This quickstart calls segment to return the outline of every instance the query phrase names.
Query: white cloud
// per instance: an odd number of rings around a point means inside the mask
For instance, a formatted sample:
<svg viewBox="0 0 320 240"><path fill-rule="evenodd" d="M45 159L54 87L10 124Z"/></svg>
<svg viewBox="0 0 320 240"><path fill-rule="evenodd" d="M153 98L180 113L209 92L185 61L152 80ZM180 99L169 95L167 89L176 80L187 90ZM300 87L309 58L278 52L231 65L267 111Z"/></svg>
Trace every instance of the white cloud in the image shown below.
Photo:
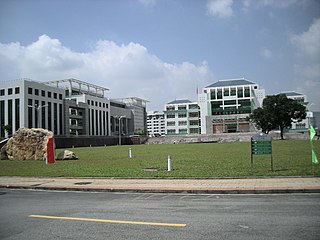
<svg viewBox="0 0 320 240"><path fill-rule="evenodd" d="M110 92L106 93L111 97L116 98L134 96L143 98L150 101L148 109L153 110L162 110L165 103L178 98L189 98L196 101L196 86L202 87L206 84L210 83L212 76L206 62L197 65L187 62L176 64L168 63L163 61L156 56L149 53L145 47L136 43L131 43L124 45L119 45L111 41L98 41L92 50L84 53L73 51L66 47L57 39L53 39L45 35L41 35L38 40L28 45L23 46L19 43L0 44L0 64L1 80L7 80L25 77L41 81L71 78L75 78L110 88Z"/></svg>
<svg viewBox="0 0 320 240"><path fill-rule="evenodd" d="M233 11L232 7L233 3L233 0L208 0L206 5L208 14L214 16L220 17L221 18L225 18L233 16Z"/></svg>
<svg viewBox="0 0 320 240"><path fill-rule="evenodd" d="M317 18L309 28L308 31L302 33L291 37L291 43L295 45L300 51L303 54L314 58L318 58L320 55L320 18Z"/></svg>
<svg viewBox="0 0 320 240"><path fill-rule="evenodd" d="M297 91L306 94L309 102L312 103L311 110L315 110L319 111L320 109L320 96L319 92L320 86L320 63L316 64L310 65L309 66L301 65L296 64L294 67L296 79L295 78L297 85Z"/></svg>
<svg viewBox="0 0 320 240"><path fill-rule="evenodd" d="M261 50L260 53L261 56L266 59L271 59L272 57L272 53L269 49L265 48Z"/></svg>

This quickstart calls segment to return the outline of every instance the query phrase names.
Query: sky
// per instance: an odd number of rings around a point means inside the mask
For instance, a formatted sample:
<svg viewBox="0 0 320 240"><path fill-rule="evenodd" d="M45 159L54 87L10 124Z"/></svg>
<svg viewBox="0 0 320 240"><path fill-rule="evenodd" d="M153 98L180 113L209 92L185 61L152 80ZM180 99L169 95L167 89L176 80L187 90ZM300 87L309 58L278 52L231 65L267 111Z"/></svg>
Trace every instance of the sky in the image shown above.
<svg viewBox="0 0 320 240"><path fill-rule="evenodd" d="M28 78L38 81L44 81L74 78L108 88L104 96L112 98L137 97L148 100L147 110L163 110L166 103L178 99L197 100L197 91L221 79L245 78L258 84L270 95L286 91L296 91L307 96L311 110L320 111L320 0L67 0L0 0L0 82L23 78Z"/></svg>

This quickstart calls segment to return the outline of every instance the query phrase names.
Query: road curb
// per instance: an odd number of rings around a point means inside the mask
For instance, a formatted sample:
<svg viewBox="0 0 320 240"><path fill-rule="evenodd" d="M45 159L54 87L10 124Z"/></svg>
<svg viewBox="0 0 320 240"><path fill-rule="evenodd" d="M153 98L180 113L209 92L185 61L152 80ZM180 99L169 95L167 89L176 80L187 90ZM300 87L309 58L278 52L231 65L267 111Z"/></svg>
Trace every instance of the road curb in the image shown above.
<svg viewBox="0 0 320 240"><path fill-rule="evenodd" d="M208 190L202 189L136 189L114 188L87 188L65 187L52 187L30 186L22 186L0 185L0 189L11 189L34 190L38 190L61 191L67 191L90 192L117 192L140 193L169 193L192 194L283 194L306 193L320 193L320 188L312 188L290 189L206 189Z"/></svg>

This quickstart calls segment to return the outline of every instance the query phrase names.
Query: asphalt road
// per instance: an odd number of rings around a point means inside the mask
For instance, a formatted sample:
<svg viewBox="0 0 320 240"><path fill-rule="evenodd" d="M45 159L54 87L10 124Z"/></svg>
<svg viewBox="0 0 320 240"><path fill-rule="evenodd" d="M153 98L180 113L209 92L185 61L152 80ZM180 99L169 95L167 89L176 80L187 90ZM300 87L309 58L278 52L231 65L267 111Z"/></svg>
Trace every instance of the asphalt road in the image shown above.
<svg viewBox="0 0 320 240"><path fill-rule="evenodd" d="M247 195L194 195L190 194L114 193L68 192L17 190L0 189L0 240L19 239L29 240L48 239L110 239L114 240L143 239L238 239L291 239L319 239L320 233L320 194Z"/></svg>

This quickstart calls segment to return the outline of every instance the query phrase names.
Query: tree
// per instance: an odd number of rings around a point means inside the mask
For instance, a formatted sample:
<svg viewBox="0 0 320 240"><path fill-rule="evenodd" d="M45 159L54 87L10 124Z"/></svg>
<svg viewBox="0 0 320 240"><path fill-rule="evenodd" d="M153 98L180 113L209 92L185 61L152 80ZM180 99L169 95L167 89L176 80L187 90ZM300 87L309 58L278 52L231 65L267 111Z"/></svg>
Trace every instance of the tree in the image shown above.
<svg viewBox="0 0 320 240"><path fill-rule="evenodd" d="M287 98L285 94L277 94L279 95L267 96L264 100L261 108L255 109L250 117L250 119L254 122L261 128L264 133L268 133L271 129L279 128L280 130L281 139L283 139L283 132L286 127L291 127L292 121L299 122L306 118L306 107L301 104L297 101L292 99Z"/></svg>

